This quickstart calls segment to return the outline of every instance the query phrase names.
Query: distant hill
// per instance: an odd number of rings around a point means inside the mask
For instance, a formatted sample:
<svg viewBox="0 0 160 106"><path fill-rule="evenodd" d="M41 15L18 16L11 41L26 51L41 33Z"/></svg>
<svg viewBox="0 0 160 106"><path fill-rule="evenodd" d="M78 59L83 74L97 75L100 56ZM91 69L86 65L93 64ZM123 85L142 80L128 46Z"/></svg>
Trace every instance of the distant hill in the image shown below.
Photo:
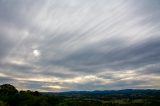
<svg viewBox="0 0 160 106"><path fill-rule="evenodd" d="M23 91L18 91L13 85L7 84L2 84L4 85L0 85L0 106L159 106L160 102L160 90L152 90L148 89L144 90L133 89L117 90L91 91L79 91L61 92L57 93L51 92L40 93L37 91L29 91L31 90Z"/></svg>
<svg viewBox="0 0 160 106"><path fill-rule="evenodd" d="M75 91L61 92L55 92L57 93L53 92L41 92L44 94L54 95L61 96L81 96L79 95L83 96L87 96L86 95L90 96L95 95L112 95L117 94L115 95L119 94L123 95L136 94L156 94L156 93L160 94L160 90L150 89L126 89L122 90L107 90L99 91L101 90L89 91Z"/></svg>

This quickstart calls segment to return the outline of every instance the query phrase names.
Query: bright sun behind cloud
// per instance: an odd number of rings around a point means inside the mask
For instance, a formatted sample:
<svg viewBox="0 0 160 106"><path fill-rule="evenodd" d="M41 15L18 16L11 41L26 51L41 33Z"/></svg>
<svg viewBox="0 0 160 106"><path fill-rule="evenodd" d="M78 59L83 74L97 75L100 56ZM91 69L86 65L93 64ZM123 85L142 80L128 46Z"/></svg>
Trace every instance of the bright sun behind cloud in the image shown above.
<svg viewBox="0 0 160 106"><path fill-rule="evenodd" d="M39 50L35 49L34 51L33 49L33 54L35 57L39 57L41 53L40 52Z"/></svg>

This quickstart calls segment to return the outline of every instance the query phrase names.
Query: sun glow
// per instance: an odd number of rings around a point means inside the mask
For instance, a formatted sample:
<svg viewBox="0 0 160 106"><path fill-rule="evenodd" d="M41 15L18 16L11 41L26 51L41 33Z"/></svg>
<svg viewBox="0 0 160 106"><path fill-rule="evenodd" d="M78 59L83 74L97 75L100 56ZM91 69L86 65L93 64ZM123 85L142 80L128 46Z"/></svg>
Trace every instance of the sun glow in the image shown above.
<svg viewBox="0 0 160 106"><path fill-rule="evenodd" d="M41 53L40 52L39 50L35 49L34 51L33 49L33 54L35 57L39 57Z"/></svg>
<svg viewBox="0 0 160 106"><path fill-rule="evenodd" d="M44 86L42 87L53 89L61 89L66 88L58 85L53 85L55 86Z"/></svg>

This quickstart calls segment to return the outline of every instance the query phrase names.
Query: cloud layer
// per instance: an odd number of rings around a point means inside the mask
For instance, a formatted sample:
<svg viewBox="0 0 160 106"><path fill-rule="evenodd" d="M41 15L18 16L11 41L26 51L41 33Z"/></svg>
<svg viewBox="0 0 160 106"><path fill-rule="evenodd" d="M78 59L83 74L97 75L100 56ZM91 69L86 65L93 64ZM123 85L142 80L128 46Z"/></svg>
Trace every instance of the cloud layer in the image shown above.
<svg viewBox="0 0 160 106"><path fill-rule="evenodd" d="M128 1L122 0L66 0L40 0L36 1L30 0L23 1L19 0L14 0L10 1L6 0L0 0L0 78L1 84L6 83L14 84L19 89L27 89L45 91L58 91L81 90L98 90L115 89L138 88L149 88L160 89L160 30L159 32L160 24L159 25L160 18L160 4L159 0L149 1L151 0L132 0Z"/></svg>

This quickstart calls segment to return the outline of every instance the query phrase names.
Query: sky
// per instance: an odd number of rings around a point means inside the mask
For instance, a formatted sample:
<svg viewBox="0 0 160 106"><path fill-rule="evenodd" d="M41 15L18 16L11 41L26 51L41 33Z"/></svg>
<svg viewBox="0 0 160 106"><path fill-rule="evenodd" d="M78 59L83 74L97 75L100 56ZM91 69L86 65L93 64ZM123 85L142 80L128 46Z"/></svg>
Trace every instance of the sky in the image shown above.
<svg viewBox="0 0 160 106"><path fill-rule="evenodd" d="M36 90L44 92L80 91L87 90L87 91L94 90L108 90L131 89L160 89L160 11L160 0L0 0L0 84L8 83L14 85L19 90Z"/></svg>

